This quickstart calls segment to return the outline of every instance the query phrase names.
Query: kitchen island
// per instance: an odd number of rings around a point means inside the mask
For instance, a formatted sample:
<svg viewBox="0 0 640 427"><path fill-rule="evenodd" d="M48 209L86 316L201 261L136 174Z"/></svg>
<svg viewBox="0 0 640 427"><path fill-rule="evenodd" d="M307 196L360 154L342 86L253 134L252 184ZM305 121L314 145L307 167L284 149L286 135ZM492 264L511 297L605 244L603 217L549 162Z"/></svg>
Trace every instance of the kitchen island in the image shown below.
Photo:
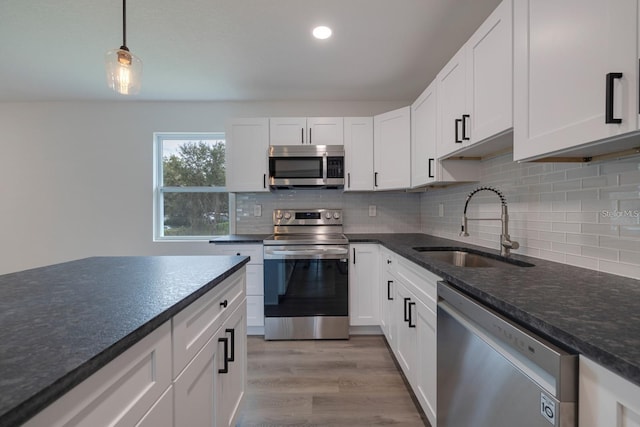
<svg viewBox="0 0 640 427"><path fill-rule="evenodd" d="M242 269L250 258L241 256L223 257L204 256L174 257L94 257L0 276L0 425L7 426L20 425L128 350L227 279Z"/></svg>

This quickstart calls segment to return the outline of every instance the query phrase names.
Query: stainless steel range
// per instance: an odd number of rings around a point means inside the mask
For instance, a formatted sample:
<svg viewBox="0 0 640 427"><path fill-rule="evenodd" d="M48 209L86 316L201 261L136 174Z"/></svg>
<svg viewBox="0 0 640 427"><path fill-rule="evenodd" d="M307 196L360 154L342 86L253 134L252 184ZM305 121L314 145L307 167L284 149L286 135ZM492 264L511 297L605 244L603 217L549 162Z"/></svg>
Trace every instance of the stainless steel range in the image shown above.
<svg viewBox="0 0 640 427"><path fill-rule="evenodd" d="M342 211L338 209L308 209L304 210L273 210L274 235L264 240L264 288L265 340L293 339L349 339L349 301L348 276L349 256L348 241L343 232Z"/></svg>

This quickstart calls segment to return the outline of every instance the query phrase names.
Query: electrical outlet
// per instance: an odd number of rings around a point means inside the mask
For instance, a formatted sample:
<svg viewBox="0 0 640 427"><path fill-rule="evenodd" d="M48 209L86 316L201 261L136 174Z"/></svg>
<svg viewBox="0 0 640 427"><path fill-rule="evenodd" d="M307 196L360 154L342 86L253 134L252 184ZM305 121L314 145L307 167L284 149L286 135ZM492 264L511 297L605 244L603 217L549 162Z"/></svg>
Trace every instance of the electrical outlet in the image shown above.
<svg viewBox="0 0 640 427"><path fill-rule="evenodd" d="M253 209L253 213L255 217L260 217L262 213L261 210L261 205L257 204L255 204Z"/></svg>
<svg viewBox="0 0 640 427"><path fill-rule="evenodd" d="M444 215L444 205L443 203L439 203L438 208L438 213L439 217L443 217Z"/></svg>
<svg viewBox="0 0 640 427"><path fill-rule="evenodd" d="M377 209L376 205L369 205L369 216L371 217L375 217L377 214Z"/></svg>

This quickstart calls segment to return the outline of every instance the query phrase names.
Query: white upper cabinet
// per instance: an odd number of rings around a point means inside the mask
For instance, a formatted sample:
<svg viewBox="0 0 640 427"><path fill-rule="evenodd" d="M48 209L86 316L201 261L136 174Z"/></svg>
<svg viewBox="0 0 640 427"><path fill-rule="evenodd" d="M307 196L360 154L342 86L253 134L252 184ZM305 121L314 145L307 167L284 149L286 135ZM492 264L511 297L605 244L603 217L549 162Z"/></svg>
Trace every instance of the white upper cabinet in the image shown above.
<svg viewBox="0 0 640 427"><path fill-rule="evenodd" d="M267 181L268 173L269 122L267 118L233 118L226 123L226 186L229 192L269 192L269 187Z"/></svg>
<svg viewBox="0 0 640 427"><path fill-rule="evenodd" d="M344 122L345 175L345 180L344 191L372 191L373 187L374 173L373 169L374 163L374 150L373 117L345 117Z"/></svg>
<svg viewBox="0 0 640 427"><path fill-rule="evenodd" d="M378 115L374 117L374 190L406 189L410 187L411 174L410 169L411 165L410 156L410 106L402 108Z"/></svg>
<svg viewBox="0 0 640 427"><path fill-rule="evenodd" d="M302 144L325 145L343 145L343 117L312 117L308 118L292 117L278 117L270 119L270 145L298 145Z"/></svg>
<svg viewBox="0 0 640 427"><path fill-rule="evenodd" d="M480 162L473 160L438 160L437 144L438 138L438 126L437 82L433 81L411 106L411 187L414 188L437 183L477 181L479 177Z"/></svg>
<svg viewBox="0 0 640 427"><path fill-rule="evenodd" d="M437 159L437 153L436 149L437 141L437 108L436 85L433 81L411 106L411 187L418 187L435 181L435 171Z"/></svg>
<svg viewBox="0 0 640 427"><path fill-rule="evenodd" d="M512 116L513 36L512 0L504 0L441 71L437 76L438 104L438 122L440 131L438 151L438 157L442 158L461 149L490 139L511 129L513 124ZM486 154L492 151L490 146ZM505 148L501 146L496 151ZM505 144L501 139L500 144Z"/></svg>
<svg viewBox="0 0 640 427"><path fill-rule="evenodd" d="M637 32L638 12L638 0L601 1L597 0L520 0L514 4L514 161L541 158L551 154L565 156L573 154L583 157L616 151L616 145L600 144L596 150L578 150L566 153L569 149L637 130L638 126L638 36Z"/></svg>

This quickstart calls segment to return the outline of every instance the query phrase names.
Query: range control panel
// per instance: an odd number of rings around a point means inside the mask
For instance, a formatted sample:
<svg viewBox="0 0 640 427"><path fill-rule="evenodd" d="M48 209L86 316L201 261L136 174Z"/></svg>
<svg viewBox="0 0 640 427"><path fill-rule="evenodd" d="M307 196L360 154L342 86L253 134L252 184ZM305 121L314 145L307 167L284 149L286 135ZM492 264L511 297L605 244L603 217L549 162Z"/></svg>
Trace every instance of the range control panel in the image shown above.
<svg viewBox="0 0 640 427"><path fill-rule="evenodd" d="M297 210L289 209L285 210L281 209L276 209L273 213L273 222L274 226L291 225L342 225L342 209L311 209Z"/></svg>

